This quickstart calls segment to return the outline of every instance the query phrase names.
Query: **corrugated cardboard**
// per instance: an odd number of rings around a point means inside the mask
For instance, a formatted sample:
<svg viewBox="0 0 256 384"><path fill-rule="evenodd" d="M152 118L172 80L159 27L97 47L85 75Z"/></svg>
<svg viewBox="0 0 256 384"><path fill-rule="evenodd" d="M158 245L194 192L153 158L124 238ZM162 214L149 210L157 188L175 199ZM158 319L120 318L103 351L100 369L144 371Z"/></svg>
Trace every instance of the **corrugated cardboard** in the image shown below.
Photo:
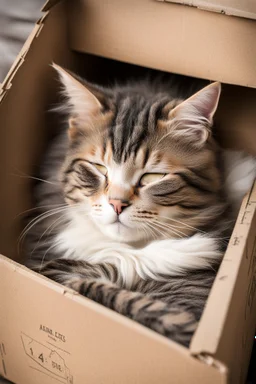
<svg viewBox="0 0 256 384"><path fill-rule="evenodd" d="M56 101L57 82L52 80L55 75L49 65L53 61L76 71L80 68L87 77L100 75L116 64L93 56L78 54L70 50L68 44L74 13L70 14L70 4L82 4L63 0L51 8L49 3L45 16L40 20L2 86L0 109L0 125L5 128L0 133L1 194L0 199L0 250L9 257L0 256L0 374L18 384L50 384L54 383L85 384L141 384L168 383L181 384L240 384L244 384L256 321L255 278L256 274L255 252L256 190L255 186L244 199L231 240L218 274L199 325L189 349L185 348L118 314L85 298L66 288L32 272L11 259L19 260L16 248L21 223L20 214L30 207L30 183L26 176L34 173L34 165L38 163L46 141L50 136L54 123L46 112ZM226 86L224 90L224 100L220 107L219 122L225 133L226 142L233 141L233 145L256 152L256 147L253 134L254 117L251 106L255 97L255 90ZM226 129L229 117L233 124L230 106L239 104L243 116L248 115L246 123L240 119L236 126L237 134L229 135L230 130ZM93 46L94 36L90 31L95 27L90 23L84 23L84 36L87 46ZM109 41L115 42L118 25L106 26ZM143 65L147 65L147 56L142 57L139 52L134 52L130 62L136 62L138 57ZM109 16L119 8L119 3L108 0ZM151 2L143 3L145 15L152 11ZM161 67L164 57L158 54L155 67ZM99 3L95 0L100 20L102 16ZM126 53L126 46L120 47L120 57ZM155 19L159 27L166 19ZM109 51L105 56L113 58L113 50ZM174 6L170 4L153 3L159 6ZM91 21L100 25L94 14ZM125 11L127 5L124 0L123 5ZM90 0L86 4L93 6ZM111 17L108 23L114 23ZM116 18L121 15L115 12ZM120 35L123 29L118 29ZM167 69L172 70L171 64Z"/></svg>

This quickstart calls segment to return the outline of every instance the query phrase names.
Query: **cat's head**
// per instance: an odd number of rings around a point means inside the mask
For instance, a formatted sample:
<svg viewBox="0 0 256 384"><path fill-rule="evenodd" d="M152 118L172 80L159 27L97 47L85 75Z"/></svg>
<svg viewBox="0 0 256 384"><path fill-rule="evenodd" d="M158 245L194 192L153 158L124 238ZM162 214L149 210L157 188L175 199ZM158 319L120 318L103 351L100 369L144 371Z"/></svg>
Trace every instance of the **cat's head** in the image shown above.
<svg viewBox="0 0 256 384"><path fill-rule="evenodd" d="M221 90L220 83L212 83L186 100L174 99L166 94L148 94L144 86L143 91L133 91L132 87L105 89L85 83L59 67L55 65L61 79L67 99L66 107L70 116L68 133L70 145L62 171L63 190L66 202L73 208L77 207L74 211L86 220L88 215L101 230L106 235L113 239L128 242L134 242L169 237L184 237L194 232L196 227L202 228L214 215L213 207L218 206L221 185L220 174L216 161L216 145L210 133Z"/></svg>

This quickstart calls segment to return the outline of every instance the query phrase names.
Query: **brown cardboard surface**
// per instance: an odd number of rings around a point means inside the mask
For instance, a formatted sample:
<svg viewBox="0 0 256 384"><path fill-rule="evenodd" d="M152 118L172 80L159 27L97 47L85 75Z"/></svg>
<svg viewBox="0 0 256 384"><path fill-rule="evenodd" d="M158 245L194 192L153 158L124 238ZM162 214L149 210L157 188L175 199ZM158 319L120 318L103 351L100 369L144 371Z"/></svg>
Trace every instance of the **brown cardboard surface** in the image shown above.
<svg viewBox="0 0 256 384"><path fill-rule="evenodd" d="M227 15L243 17L251 19L256 19L256 2L253 0L221 0L158 0L163 1L181 4L195 7L204 10L221 13Z"/></svg>
<svg viewBox="0 0 256 384"><path fill-rule="evenodd" d="M0 261L0 273L2 277L0 281L1 308L0 319L0 341L3 351L2 356L4 363L4 369L1 361L0 368L1 374L19 384L46 384L58 382L80 384L88 383L93 384L131 384L170 383L170 377L173 383L189 383L193 384L204 383L226 383L227 371L222 372L214 367L210 367L190 356L188 350L166 339L130 320L48 280L1 256Z"/></svg>
<svg viewBox="0 0 256 384"><path fill-rule="evenodd" d="M12 85L12 81L15 75L19 68L23 63L26 57L26 55L29 49L31 44L37 35L39 33L42 26L41 19L35 26L22 48L18 56L11 67L4 80L1 84L0 87L0 102L4 97L5 95L11 87Z"/></svg>
<svg viewBox="0 0 256 384"><path fill-rule="evenodd" d="M244 383L247 367L246 362L249 358L251 351L247 341L253 339L256 326L256 310L255 291L256 269L256 183L244 201L226 253L214 283L213 288L209 296L206 307L197 330L192 341L191 348L191 352L197 355L210 355L230 367L230 377L231 383L236 382Z"/></svg>
<svg viewBox="0 0 256 384"><path fill-rule="evenodd" d="M67 38L65 38L66 30L66 18L64 10L64 4L52 9L54 20L48 23L48 16L41 24L36 26L2 85L2 101L0 105L0 125L5 128L0 131L0 141L1 145L0 158L1 167L0 210L1 214L0 229L0 251L12 258L17 257L17 237L20 230L20 214L25 212L30 206L30 185L29 181L34 172L34 168L38 161L44 146L44 140L51 127L47 127L49 115L47 112L56 98L53 94L54 83L50 74L52 70L49 64L54 60L69 66L72 61L73 56L66 46ZM47 29L43 29L45 21L48 25Z"/></svg>
<svg viewBox="0 0 256 384"><path fill-rule="evenodd" d="M77 0L70 3L70 42L73 49L140 65L181 74L245 86L256 87L256 73L255 69L256 47L255 41L256 31L256 21L233 17L225 17L220 14L204 11L191 7L151 0L131 0L127 1L111 0L104 2L100 0Z"/></svg>
<svg viewBox="0 0 256 384"><path fill-rule="evenodd" d="M243 382L252 341L256 314L254 293L255 269L254 253L256 188L244 200L233 236L190 350L182 347L164 338L132 321L34 273L5 257L0 256L0 356L0 374L19 384L50 384L60 382L70 384L144 384L166 383L183 384L239 384ZM3 85L3 96L0 105L0 125L6 129L0 132L1 149L0 154L1 185L0 194L0 248L10 258L16 257L16 242L20 228L17 216L30 206L30 190L28 178L19 175L30 175L38 161L45 142L53 127L49 123L46 111L56 100L53 73L48 64L54 61L72 69L82 66L85 75L92 71L103 74L107 67L88 55L79 56L69 50L67 25L66 19L69 14L65 0L53 7L39 23L17 60ZM225 86L218 116L220 133L224 132L226 143L232 142L235 147L248 148L256 153L253 108L256 90ZM109 20L100 33L105 30L110 42L117 34L122 35L121 23L117 22L123 2L108 0L108 6L116 5L118 12L108 9ZM83 39L93 45L94 37L97 48L99 36L92 34L99 20L91 13L88 17ZM119 56L123 57L128 52L132 63L138 60L147 65L139 50L132 53L125 45L118 45ZM88 0L87 4L104 17L98 0ZM151 65L159 69L165 62L165 57L159 55ZM243 117L236 125L234 110L239 107ZM110 44L105 51L106 58L114 56ZM154 9L150 0L148 10L145 14L145 21ZM163 20L155 14L154 18L160 28ZM176 5L157 3L166 10ZM204 68L199 66L197 75L203 77ZM141 0L133 5L145 4L145 0ZM103 14L106 10L107 3L103 3ZM236 134L230 131L234 126Z"/></svg>

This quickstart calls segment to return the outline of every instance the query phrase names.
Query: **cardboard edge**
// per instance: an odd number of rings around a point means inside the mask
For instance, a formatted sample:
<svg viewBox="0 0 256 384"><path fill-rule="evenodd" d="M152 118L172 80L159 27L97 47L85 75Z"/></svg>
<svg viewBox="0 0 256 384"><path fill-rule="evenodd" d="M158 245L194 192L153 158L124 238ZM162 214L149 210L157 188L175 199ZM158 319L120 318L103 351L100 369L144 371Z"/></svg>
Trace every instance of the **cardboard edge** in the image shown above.
<svg viewBox="0 0 256 384"><path fill-rule="evenodd" d="M26 56L30 48L34 41L39 35L44 25L44 22L49 12L48 10L39 20L38 20L29 36L28 37L16 58L13 63L6 76L2 83L0 85L0 104L12 86L12 81L19 70L20 68L23 64L26 58Z"/></svg>
<svg viewBox="0 0 256 384"><path fill-rule="evenodd" d="M211 292L201 317L199 325L192 339L189 349L192 356L208 361L210 361L214 364L225 366L213 357L217 350L223 330L223 325L225 322L232 298L232 294L235 282L230 289L231 294L229 296L227 304L225 307L225 312L219 316L217 322L222 325L218 327L219 333L214 335L214 339L205 339L203 337L207 319L206 313L208 308L211 307ZM230 246L235 238L236 238L237 228L243 225L247 227L242 247L240 254L245 252L247 240L250 231L246 225L251 223L256 213L256 180L255 180L250 190L243 199L237 219L226 251L223 260L227 257L232 250ZM218 281L218 277L222 274L221 264L213 285L212 290L213 291L215 285ZM249 215L249 223L247 221ZM204 341L202 346L202 338ZM235 281L237 280L237 275Z"/></svg>
<svg viewBox="0 0 256 384"><path fill-rule="evenodd" d="M191 356L196 358L205 364L212 367L216 369L223 375L226 377L228 377L228 373L229 371L226 365L212 356L210 353L200 352L202 353L196 354L191 354Z"/></svg>
<svg viewBox="0 0 256 384"><path fill-rule="evenodd" d="M245 196L242 202L238 215L236 223L243 224L244 222L246 210L250 207L251 203L256 202L256 179L248 192ZM254 195L255 197L255 201L253 201L254 199ZM232 234L233 236L233 233Z"/></svg>
<svg viewBox="0 0 256 384"><path fill-rule="evenodd" d="M242 11L236 8L228 7L217 5L213 3L209 4L210 3L204 4L195 4L190 0L191 1L177 0L156 0L162 2L173 3L185 6L187 6L199 9L204 11L213 12L221 14L228 16L231 16L243 18L254 20L256 20L256 13Z"/></svg>
<svg viewBox="0 0 256 384"><path fill-rule="evenodd" d="M256 203L256 179L254 183L252 186L250 191L248 195L248 198L245 203L246 203L246 207L252 203Z"/></svg>

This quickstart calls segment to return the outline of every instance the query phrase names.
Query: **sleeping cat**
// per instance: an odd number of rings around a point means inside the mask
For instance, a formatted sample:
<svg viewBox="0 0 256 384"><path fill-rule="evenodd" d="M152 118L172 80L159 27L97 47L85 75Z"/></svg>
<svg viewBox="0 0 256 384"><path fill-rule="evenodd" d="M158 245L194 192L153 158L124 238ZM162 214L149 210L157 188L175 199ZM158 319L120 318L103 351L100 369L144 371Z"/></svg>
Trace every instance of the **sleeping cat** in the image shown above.
<svg viewBox="0 0 256 384"><path fill-rule="evenodd" d="M57 137L45 159L42 175L45 182L38 185L36 193L38 214L25 229L27 252L29 256L28 265L42 274L77 291L82 294L184 345L188 346L200 318L217 270L227 245L236 212L234 208L248 189L255 176L255 164L251 158L246 158L238 153L232 154L232 164L243 165L240 175L225 171L226 157L231 158L220 149L212 135L213 118L219 101L222 86L218 83L212 83L190 97L181 94L167 82L160 80L131 82L127 85L104 88L84 82L58 66L54 65L60 77L67 100L62 109L69 115L68 130ZM236 195L231 188L242 174L243 178Z"/></svg>

